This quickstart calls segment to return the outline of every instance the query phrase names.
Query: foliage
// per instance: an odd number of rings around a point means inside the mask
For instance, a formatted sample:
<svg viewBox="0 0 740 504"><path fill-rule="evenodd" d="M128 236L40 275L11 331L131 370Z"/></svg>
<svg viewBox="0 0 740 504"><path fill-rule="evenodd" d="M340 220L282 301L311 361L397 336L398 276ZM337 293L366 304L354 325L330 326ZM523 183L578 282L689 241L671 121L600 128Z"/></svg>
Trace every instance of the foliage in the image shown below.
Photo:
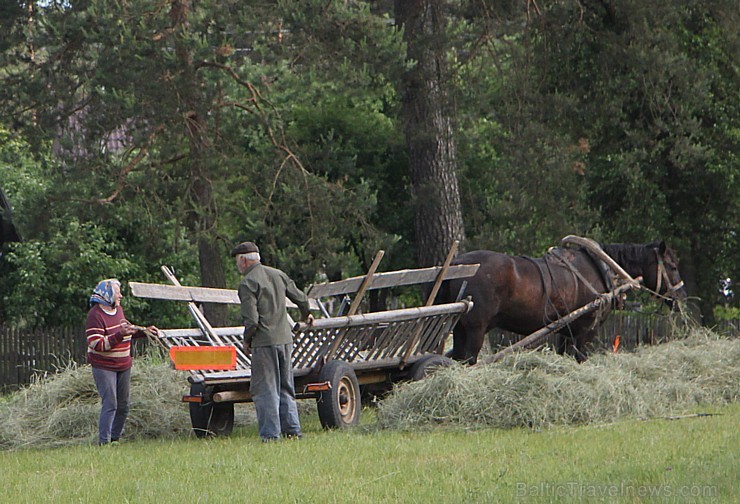
<svg viewBox="0 0 740 504"><path fill-rule="evenodd" d="M606 238L612 241L643 242L655 237L663 237L679 250L690 291L703 299L704 312L719 299L715 280L738 268L729 250L736 246L740 187L737 172L739 102L735 91L740 83L740 73L736 58L737 32L738 13L733 1L711 0L690 3L680 0L653 5L626 0L614 3L582 6L574 2L552 3L531 30L536 81L544 97L565 97L556 116L565 130L586 139L590 147L583 167L591 205L599 210Z"/></svg>
<svg viewBox="0 0 740 504"><path fill-rule="evenodd" d="M13 134L0 126L0 175L1 187L8 197L13 211L13 221L16 227L21 231L21 235L33 234L43 221L42 216L46 207L45 197L50 185L47 176L51 162L47 153L40 153L35 157L28 143L24 141L22 137Z"/></svg>
<svg viewBox="0 0 740 504"><path fill-rule="evenodd" d="M740 320L740 308L725 306L716 306L714 310L715 317L719 320Z"/></svg>
<svg viewBox="0 0 740 504"><path fill-rule="evenodd" d="M325 269L336 277L363 271L377 248L399 248L393 261L403 263L403 246L397 246L408 215L397 178L403 167L391 113L395 94L392 75L402 60L401 38L363 4L347 5L341 2L282 3L270 10L237 2L200 3L191 7L187 32L175 33L170 27L172 10L153 10L138 2L37 5L35 30L26 34L37 52L32 62L21 46L3 55L5 107L31 143L33 152L38 152L46 139L53 140L57 167L37 176L47 182L45 211L52 219L32 219L42 211L40 204L23 206L21 213L40 226L27 234L40 247L65 245L73 238L64 229L82 229L79 244L102 256L91 277L104 267L139 280L159 279L158 264L174 261L189 277L204 246L218 249L217 259L223 258L236 240L251 239L261 244L266 262L285 269L304 286ZM28 296L33 286L16 286L22 275L44 272L47 281L70 281L77 294L87 280L48 273L54 266L20 247L8 266L18 271L4 296L14 298L10 316L20 321L20 305L38 300ZM80 298L59 296L53 309L76 316ZM84 266L85 254L60 257L69 271ZM187 130L198 121L199 143L195 149ZM39 86L24 87L30 73L37 73ZM228 285L236 284L236 272L227 270ZM53 316L33 317L51 323ZM192 66L183 66L185 53Z"/></svg>
<svg viewBox="0 0 740 504"><path fill-rule="evenodd" d="M239 276L227 258L231 245L246 238L260 242L266 262L286 270L303 286L320 278L336 279L365 272L378 248L387 251L381 270L414 267L414 222L398 88L409 62L390 2L307 1L303 2L191 1L185 23L170 3L86 1L11 3L3 7L0 53L0 108L5 119L0 136L0 183L9 196L25 244L7 245L0 263L0 315L16 323L32 324L66 322L82 314L88 291L100 276L129 276L121 279L162 282L159 265L172 264L186 283L214 282L233 287ZM604 242L646 242L661 237L678 249L690 295L702 298L706 315L719 298L715 279L740 277L737 249L740 194L738 167L738 12L732 0L673 0L656 6L630 0L594 4L570 1L541 3L527 11L519 2L499 2L495 11L481 1L443 2L456 139L458 172L467 240L461 247L538 255L566 234L583 234ZM142 300L126 299L144 319L185 322L188 317Z"/></svg>

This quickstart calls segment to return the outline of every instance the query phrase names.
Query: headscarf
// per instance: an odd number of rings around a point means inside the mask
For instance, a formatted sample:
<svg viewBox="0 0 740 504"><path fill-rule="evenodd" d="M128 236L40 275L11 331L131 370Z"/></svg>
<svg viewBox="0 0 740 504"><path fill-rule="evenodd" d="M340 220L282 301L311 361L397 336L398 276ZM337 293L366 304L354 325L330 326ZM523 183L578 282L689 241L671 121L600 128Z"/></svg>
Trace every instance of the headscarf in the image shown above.
<svg viewBox="0 0 740 504"><path fill-rule="evenodd" d="M118 285L120 289L121 284L118 279L107 279L99 282L94 289L89 301L90 306L97 303L111 307L113 307L115 303L114 294L114 285Z"/></svg>

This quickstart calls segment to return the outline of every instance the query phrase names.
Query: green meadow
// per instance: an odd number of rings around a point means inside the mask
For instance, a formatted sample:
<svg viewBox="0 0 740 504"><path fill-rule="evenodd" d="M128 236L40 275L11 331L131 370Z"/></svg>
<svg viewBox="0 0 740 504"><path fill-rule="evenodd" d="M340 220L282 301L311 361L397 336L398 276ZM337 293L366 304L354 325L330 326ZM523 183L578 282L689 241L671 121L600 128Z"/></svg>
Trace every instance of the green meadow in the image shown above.
<svg viewBox="0 0 740 504"><path fill-rule="evenodd" d="M377 429L374 411L365 409L361 426L351 431L323 431L315 413L302 413L305 436L303 440L260 444L255 426L238 427L230 437L201 440L191 436L167 440L134 440L109 448L89 445L0 451L1 502L207 503L211 502L352 503L403 502L421 503L574 502L737 502L740 446L740 405L734 404L695 410L712 415L687 415L677 419L625 420L603 425L561 426L546 429L442 428L414 432Z"/></svg>

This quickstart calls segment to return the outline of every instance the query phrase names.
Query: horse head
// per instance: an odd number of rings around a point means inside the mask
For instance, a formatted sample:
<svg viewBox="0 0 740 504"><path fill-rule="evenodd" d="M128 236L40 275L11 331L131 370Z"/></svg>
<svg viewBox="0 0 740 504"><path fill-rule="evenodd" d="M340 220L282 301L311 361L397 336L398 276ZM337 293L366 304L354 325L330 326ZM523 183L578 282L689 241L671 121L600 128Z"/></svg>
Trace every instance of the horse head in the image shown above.
<svg viewBox="0 0 740 504"><path fill-rule="evenodd" d="M684 285L684 281L681 278L678 266L678 260L675 253L663 240L648 245L648 265L644 274L644 280L647 287L659 295L663 297L667 305L672 309L677 309L679 305L687 299L687 292Z"/></svg>

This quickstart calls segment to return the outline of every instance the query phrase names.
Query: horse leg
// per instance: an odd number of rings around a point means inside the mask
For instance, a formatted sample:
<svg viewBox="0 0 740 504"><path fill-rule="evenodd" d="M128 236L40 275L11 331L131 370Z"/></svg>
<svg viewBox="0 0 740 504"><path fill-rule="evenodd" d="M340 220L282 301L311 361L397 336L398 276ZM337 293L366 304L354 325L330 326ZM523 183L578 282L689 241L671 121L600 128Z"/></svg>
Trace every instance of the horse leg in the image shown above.
<svg viewBox="0 0 740 504"><path fill-rule="evenodd" d="M453 345L452 349L448 351L445 355L450 358L457 361L461 361L462 359L464 344L466 337L466 333L460 322L453 328Z"/></svg>
<svg viewBox="0 0 740 504"><path fill-rule="evenodd" d="M573 355L580 364L588 359L589 350L589 346L596 336L596 329L590 329L582 332L576 335Z"/></svg>
<svg viewBox="0 0 740 504"><path fill-rule="evenodd" d="M555 347L556 353L563 356L566 352L567 345L569 337L565 335L560 333L556 333L555 338Z"/></svg>
<svg viewBox="0 0 740 504"><path fill-rule="evenodd" d="M556 332L555 348L558 355L568 355L574 357L578 363L584 362L587 358L587 353L585 349L587 341L591 341L587 338L588 333L584 334L571 334L569 330L566 328L567 333Z"/></svg>
<svg viewBox="0 0 740 504"><path fill-rule="evenodd" d="M483 344L485 335L485 328L470 327L458 322L453 331L453 348L446 355L455 360L463 363L472 365L477 363L477 358Z"/></svg>

